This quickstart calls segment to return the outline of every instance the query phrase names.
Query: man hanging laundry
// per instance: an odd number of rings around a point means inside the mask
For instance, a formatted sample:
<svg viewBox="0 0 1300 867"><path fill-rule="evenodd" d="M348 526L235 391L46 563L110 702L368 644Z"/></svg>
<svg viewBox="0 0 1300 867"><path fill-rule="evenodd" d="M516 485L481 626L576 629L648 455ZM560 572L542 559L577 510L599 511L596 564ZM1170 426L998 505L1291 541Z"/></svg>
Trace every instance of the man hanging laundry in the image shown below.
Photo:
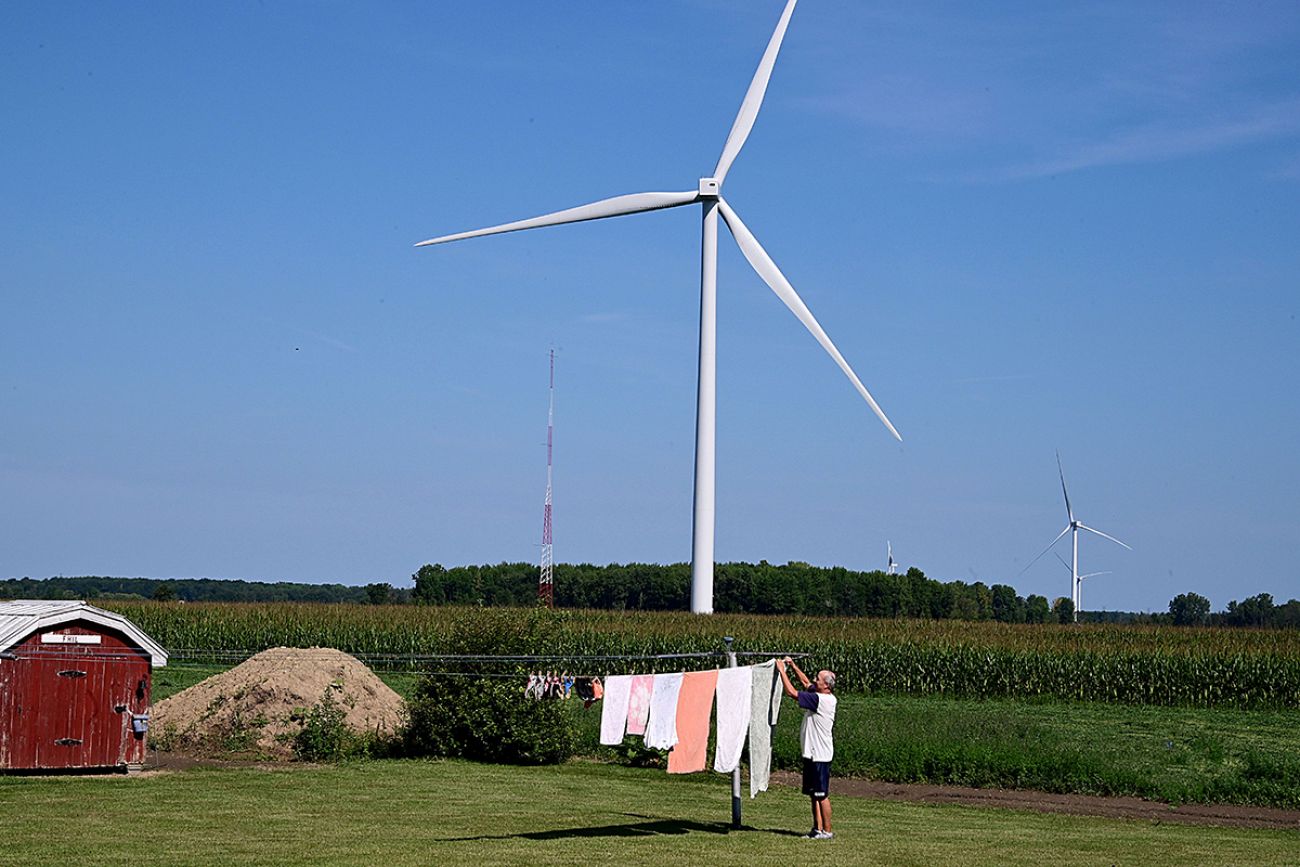
<svg viewBox="0 0 1300 867"><path fill-rule="evenodd" d="M819 671L815 682L810 680L788 656L777 662L785 693L797 702L803 713L800 735L803 761L803 792L810 796L813 826L807 837L814 839L832 839L831 806L828 795L830 766L833 755L832 733L836 711L837 699L833 694L836 678L834 673L828 670ZM796 690L786 669L787 665L794 670L804 689Z"/></svg>

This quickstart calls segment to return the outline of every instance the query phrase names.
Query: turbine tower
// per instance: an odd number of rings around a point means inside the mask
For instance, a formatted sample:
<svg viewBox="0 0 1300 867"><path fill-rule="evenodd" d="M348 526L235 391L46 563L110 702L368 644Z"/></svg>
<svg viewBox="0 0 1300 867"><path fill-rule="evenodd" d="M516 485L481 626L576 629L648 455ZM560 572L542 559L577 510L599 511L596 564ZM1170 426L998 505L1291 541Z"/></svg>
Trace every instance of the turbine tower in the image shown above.
<svg viewBox="0 0 1300 867"><path fill-rule="evenodd" d="M1039 559L1054 547L1057 542L1068 533L1072 533L1072 561L1069 567L1071 574L1072 600L1074 607L1074 622L1078 622L1078 616L1081 606L1081 592L1082 582L1085 578L1107 573L1098 572L1080 576L1078 568L1078 535L1080 530L1085 530L1114 542L1131 551L1130 546L1114 537L1086 525L1075 518L1068 496L1060 458L1058 450L1057 455L1058 467L1068 518L1068 523L1061 533L1018 574L1023 574Z"/></svg>
<svg viewBox="0 0 1300 867"><path fill-rule="evenodd" d="M476 230L440 236L418 243L418 247L483 236L697 204L702 206L702 241L692 563L691 612L711 614L713 607L715 496L716 320L716 285L718 222L720 216L751 266L829 354L889 431L901 441L900 435L766 251L720 193L726 176L754 126L771 74L797 0L788 0L745 96L712 175L700 178L695 189L677 192L645 192L619 196L544 215Z"/></svg>
<svg viewBox="0 0 1300 867"><path fill-rule="evenodd" d="M887 574L891 575L896 574L896 568L897 564L892 555L892 546L888 539L887 541L888 569Z"/></svg>
<svg viewBox="0 0 1300 867"><path fill-rule="evenodd" d="M539 583L538 588L538 602L550 610L554 605L552 530L552 461L553 439L554 387L554 349L550 350L549 395L547 434L547 464Z"/></svg>

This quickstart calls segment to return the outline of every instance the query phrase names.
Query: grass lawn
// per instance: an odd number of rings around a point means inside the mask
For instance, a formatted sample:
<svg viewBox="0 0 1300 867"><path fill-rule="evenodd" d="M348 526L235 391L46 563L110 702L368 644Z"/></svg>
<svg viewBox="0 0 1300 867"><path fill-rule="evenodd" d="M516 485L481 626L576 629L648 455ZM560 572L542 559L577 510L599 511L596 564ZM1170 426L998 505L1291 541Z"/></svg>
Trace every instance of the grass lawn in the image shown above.
<svg viewBox="0 0 1300 867"><path fill-rule="evenodd" d="M1054 864L1295 864L1300 862L1300 832L1238 830L946 806L927 806L844 798L835 799L835 841L809 841L795 836L809 825L807 800L790 789L777 789L744 804L747 830L729 832L729 778L710 773L683 778L656 772L580 761L553 768L518 768L451 762L387 761L331 766L294 766L279 770L242 769L194 770L135 777L0 778L0 815L5 829L0 864L92 863L109 865L232 864L553 864L615 859L620 863L790 864L816 857L838 864Z"/></svg>

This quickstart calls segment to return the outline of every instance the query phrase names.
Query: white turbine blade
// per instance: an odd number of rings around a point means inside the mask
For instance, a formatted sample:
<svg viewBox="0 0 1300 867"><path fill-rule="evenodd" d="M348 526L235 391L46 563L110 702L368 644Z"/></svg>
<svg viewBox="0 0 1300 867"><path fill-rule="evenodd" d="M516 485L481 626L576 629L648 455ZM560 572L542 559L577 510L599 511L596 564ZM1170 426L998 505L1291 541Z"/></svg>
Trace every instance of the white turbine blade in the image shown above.
<svg viewBox="0 0 1300 867"><path fill-rule="evenodd" d="M1111 570L1105 570L1107 571L1102 571L1090 573L1083 575L1078 576L1080 581L1081 581L1087 578L1094 577L1107 574L1112 574Z"/></svg>
<svg viewBox="0 0 1300 867"><path fill-rule="evenodd" d="M482 236L611 217L679 206L694 203L699 199L698 190L679 192L651 192L619 196L540 216L491 227L433 238L417 243L417 247L426 246Z"/></svg>
<svg viewBox="0 0 1300 867"><path fill-rule="evenodd" d="M1129 550L1133 550L1130 546L1114 537L1083 524L1079 522L1078 526L1083 529L1110 540L1124 547Z"/></svg>
<svg viewBox="0 0 1300 867"><path fill-rule="evenodd" d="M1026 571L1043 556L1063 537L1071 530L1071 526L1067 525L1055 539L1046 547L1017 574L1017 578Z"/></svg>
<svg viewBox="0 0 1300 867"><path fill-rule="evenodd" d="M745 257L759 275L811 333L847 376L878 417L895 437L901 442L901 436L862 383L777 266L737 215L724 200L719 199L719 210Z"/></svg>
<svg viewBox="0 0 1300 867"><path fill-rule="evenodd" d="M1067 571L1072 573L1073 571L1070 565L1057 553L1053 552L1054 555Z"/></svg>
<svg viewBox="0 0 1300 867"><path fill-rule="evenodd" d="M1065 502L1070 521L1073 523L1074 519L1066 488L1060 457L1058 451L1056 455L1058 460L1058 469L1062 485Z"/></svg>
<svg viewBox="0 0 1300 867"><path fill-rule="evenodd" d="M766 89L790 19L797 0L788 0L745 96L713 175L720 185L751 131L764 98Z"/></svg>

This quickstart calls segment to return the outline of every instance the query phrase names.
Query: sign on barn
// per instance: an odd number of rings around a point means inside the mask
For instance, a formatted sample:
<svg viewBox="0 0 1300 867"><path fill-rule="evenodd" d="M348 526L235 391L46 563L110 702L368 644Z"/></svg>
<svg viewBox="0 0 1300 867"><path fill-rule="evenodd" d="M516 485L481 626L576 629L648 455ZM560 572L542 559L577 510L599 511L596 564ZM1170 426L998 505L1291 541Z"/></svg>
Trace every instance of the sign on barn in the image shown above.
<svg viewBox="0 0 1300 867"><path fill-rule="evenodd" d="M27 600L0 603L0 771L123 770L142 765L145 759L153 668L166 665L167 653L126 617L79 602Z"/></svg>

